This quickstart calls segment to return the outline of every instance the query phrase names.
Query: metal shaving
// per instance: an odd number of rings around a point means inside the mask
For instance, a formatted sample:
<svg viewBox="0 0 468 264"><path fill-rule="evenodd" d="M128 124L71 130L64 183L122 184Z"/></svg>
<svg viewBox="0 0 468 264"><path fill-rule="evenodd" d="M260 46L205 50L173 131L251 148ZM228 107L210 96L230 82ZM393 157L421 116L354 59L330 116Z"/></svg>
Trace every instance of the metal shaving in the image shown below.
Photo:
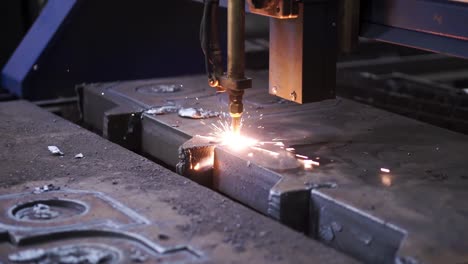
<svg viewBox="0 0 468 264"><path fill-rule="evenodd" d="M46 250L40 249L25 250L12 254L8 256L9 260L15 263L40 264L54 264L58 263L69 264L87 264L112 263L118 259L117 253L110 249L101 246L85 245L68 245L70 246L57 247Z"/></svg>
<svg viewBox="0 0 468 264"><path fill-rule="evenodd" d="M174 106L161 106L163 107L158 107L149 109L145 111L145 113L155 115L161 115L169 113L177 113L175 112L179 111L180 107Z"/></svg>
<svg viewBox="0 0 468 264"><path fill-rule="evenodd" d="M62 156L65 154L56 146L48 146L48 150L54 155Z"/></svg>
<svg viewBox="0 0 468 264"><path fill-rule="evenodd" d="M155 92L164 93L170 93L177 92L181 90L181 85L171 84L160 84L153 87L153 89Z"/></svg>
<svg viewBox="0 0 468 264"><path fill-rule="evenodd" d="M178 115L181 117L196 119L202 119L214 117L217 117L221 114L218 112L212 111L201 109L203 108L182 108L178 111Z"/></svg>
<svg viewBox="0 0 468 264"><path fill-rule="evenodd" d="M150 84L139 87L138 90L140 92L149 94L158 93L173 93L181 91L181 90L183 86L180 84Z"/></svg>
<svg viewBox="0 0 468 264"><path fill-rule="evenodd" d="M59 214L57 211L51 210L50 206L43 204L39 203L33 206L33 215L34 219L41 219L46 220L55 218L59 216ZM29 218L28 214L24 216L27 218Z"/></svg>
<svg viewBox="0 0 468 264"><path fill-rule="evenodd" d="M77 154L73 157L76 159L79 159L84 158L84 155L81 153Z"/></svg>
<svg viewBox="0 0 468 264"><path fill-rule="evenodd" d="M43 249L32 249L28 250L24 250L14 254L10 254L9 256L9 260L14 262L27 263L34 263L33 261L39 260L45 257L46 253Z"/></svg>
<svg viewBox="0 0 468 264"><path fill-rule="evenodd" d="M56 186L53 185L53 184L49 184L41 187L36 187L33 192L35 194L39 194L47 192L52 191L60 190L60 187Z"/></svg>

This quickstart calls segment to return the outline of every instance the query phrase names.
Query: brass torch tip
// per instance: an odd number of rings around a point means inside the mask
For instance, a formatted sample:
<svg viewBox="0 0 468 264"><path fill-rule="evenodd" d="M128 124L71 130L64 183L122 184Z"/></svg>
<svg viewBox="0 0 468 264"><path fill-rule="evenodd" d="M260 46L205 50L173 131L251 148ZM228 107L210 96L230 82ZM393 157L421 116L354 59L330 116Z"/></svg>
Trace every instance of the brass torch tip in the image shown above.
<svg viewBox="0 0 468 264"><path fill-rule="evenodd" d="M237 135L240 135L241 125L241 119L242 113L231 113L231 128L233 133Z"/></svg>

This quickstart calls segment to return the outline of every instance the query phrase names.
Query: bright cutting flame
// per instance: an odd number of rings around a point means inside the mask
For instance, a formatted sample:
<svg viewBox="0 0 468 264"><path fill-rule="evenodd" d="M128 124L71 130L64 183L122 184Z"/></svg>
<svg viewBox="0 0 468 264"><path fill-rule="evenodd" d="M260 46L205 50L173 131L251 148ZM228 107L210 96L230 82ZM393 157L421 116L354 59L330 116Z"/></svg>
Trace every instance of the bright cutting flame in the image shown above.
<svg viewBox="0 0 468 264"><path fill-rule="evenodd" d="M231 129L231 127L227 122L223 122L219 119L218 124L211 124L214 130L214 132L210 134L218 141L220 145L226 146L233 150L238 151L257 145L259 142L258 140L244 136L239 133L237 133Z"/></svg>
<svg viewBox="0 0 468 264"><path fill-rule="evenodd" d="M246 137L239 134L237 134L231 131L226 131L220 135L221 143L221 145L223 145L227 146L232 149L237 151L245 149L257 145L258 141L252 138Z"/></svg>

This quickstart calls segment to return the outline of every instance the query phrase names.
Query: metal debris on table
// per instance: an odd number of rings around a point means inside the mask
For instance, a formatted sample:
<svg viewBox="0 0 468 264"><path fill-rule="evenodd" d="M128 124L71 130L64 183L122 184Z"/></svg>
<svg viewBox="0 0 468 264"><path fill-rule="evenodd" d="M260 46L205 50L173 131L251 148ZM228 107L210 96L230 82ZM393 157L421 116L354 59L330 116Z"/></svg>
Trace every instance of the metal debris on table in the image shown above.
<svg viewBox="0 0 468 264"><path fill-rule="evenodd" d="M175 112L179 111L180 107L179 107L171 105L169 106L163 106L159 107L151 108L145 111L145 113L153 115L161 115L171 113L177 113Z"/></svg>
<svg viewBox="0 0 468 264"><path fill-rule="evenodd" d="M23 263L32 262L43 258L46 254L45 250L41 249L31 249L27 250L24 250L14 254L9 255L9 260L15 262Z"/></svg>
<svg viewBox="0 0 468 264"><path fill-rule="evenodd" d="M14 263L29 263L31 264L36 263L47 264L60 263L87 264L110 263L118 259L118 253L109 248L97 245L71 245L52 248L47 250L41 249L34 249L21 251L17 253L11 254L7 257Z"/></svg>
<svg viewBox="0 0 468 264"><path fill-rule="evenodd" d="M65 154L56 146L48 146L48 150L54 155L62 156Z"/></svg>
<svg viewBox="0 0 468 264"><path fill-rule="evenodd" d="M148 84L137 88L137 91L141 93L151 94L160 93L173 93L181 91L183 86L179 84L175 84L171 83L166 84L162 83L164 84Z"/></svg>
<svg viewBox="0 0 468 264"><path fill-rule="evenodd" d="M52 184L48 184L41 187L36 187L33 192L35 194L39 194L47 192L60 190L60 187L56 186Z"/></svg>
<svg viewBox="0 0 468 264"><path fill-rule="evenodd" d="M221 114L218 112L213 111L202 109L204 108L182 108L178 111L178 115L181 117L196 119L204 119L213 117L217 117Z"/></svg>
<svg viewBox="0 0 468 264"><path fill-rule="evenodd" d="M76 159L80 159L84 158L84 155L81 153L79 153L75 155L74 158Z"/></svg>
<svg viewBox="0 0 468 264"><path fill-rule="evenodd" d="M34 205L33 210L33 215L34 219L53 219L59 216L59 214L57 211L51 210L50 206L47 206L49 205L39 203L39 204ZM28 217L27 213L24 218L23 216L22 219L24 219L28 218Z"/></svg>

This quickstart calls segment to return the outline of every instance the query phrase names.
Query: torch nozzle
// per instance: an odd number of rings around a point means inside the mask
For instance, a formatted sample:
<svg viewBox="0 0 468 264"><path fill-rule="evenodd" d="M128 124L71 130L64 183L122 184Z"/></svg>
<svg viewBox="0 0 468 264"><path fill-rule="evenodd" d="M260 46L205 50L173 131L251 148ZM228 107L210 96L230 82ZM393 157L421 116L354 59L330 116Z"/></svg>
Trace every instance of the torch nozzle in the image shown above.
<svg viewBox="0 0 468 264"><path fill-rule="evenodd" d="M231 117L231 128L232 132L236 135L240 135L241 125L241 121L242 113L230 113Z"/></svg>
<svg viewBox="0 0 468 264"><path fill-rule="evenodd" d="M239 135L240 135L241 125L241 120L243 112L243 104L242 99L244 92L243 90L229 90L229 101L230 99L229 107L229 111L231 118L231 129L234 134Z"/></svg>

